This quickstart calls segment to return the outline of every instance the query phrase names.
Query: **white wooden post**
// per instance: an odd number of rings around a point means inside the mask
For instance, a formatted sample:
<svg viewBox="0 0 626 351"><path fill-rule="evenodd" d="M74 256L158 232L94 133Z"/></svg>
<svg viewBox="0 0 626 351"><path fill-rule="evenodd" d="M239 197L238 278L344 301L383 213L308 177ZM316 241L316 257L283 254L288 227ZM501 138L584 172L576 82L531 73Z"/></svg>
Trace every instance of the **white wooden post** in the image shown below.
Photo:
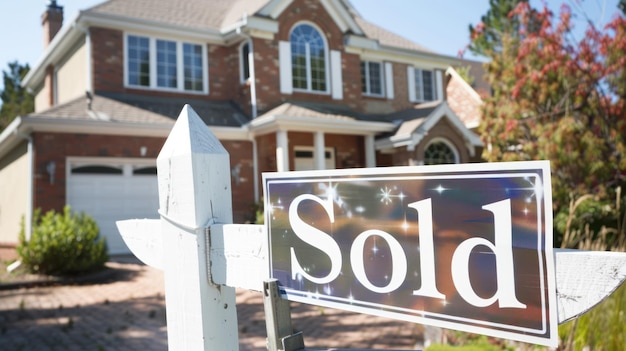
<svg viewBox="0 0 626 351"><path fill-rule="evenodd" d="M132 252L146 264L164 270L167 314L168 344L170 350L238 350L238 334L234 287L262 291L269 276L268 235L264 226L232 224L232 211L229 156L227 152L191 107L185 105L157 160L161 220L129 220L117 222L119 231ZM581 251L556 249L555 254L558 322L562 323L584 313L607 297L626 280L626 253Z"/></svg>
<svg viewBox="0 0 626 351"><path fill-rule="evenodd" d="M232 212L229 155L192 108L187 105L183 109L157 159L160 214L162 219L163 261L167 315L168 344L170 350L238 350L238 332L234 288L214 285L210 282L208 256L209 233L208 226L213 223L232 223Z"/></svg>

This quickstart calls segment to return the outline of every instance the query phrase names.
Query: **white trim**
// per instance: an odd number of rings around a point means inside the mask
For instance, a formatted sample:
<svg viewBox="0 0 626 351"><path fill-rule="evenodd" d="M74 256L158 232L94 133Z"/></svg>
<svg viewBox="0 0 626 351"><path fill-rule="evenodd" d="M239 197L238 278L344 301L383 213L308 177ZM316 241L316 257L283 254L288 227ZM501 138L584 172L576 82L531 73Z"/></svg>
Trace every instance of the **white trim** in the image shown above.
<svg viewBox="0 0 626 351"><path fill-rule="evenodd" d="M374 135L369 134L371 135L368 135L364 136L365 158L366 163L365 167L376 167L375 141Z"/></svg>
<svg viewBox="0 0 626 351"><path fill-rule="evenodd" d="M458 117L450 108L446 102L442 102L426 119L425 121L414 130L409 133L397 135L382 139L376 141L376 149L380 150L405 146L410 149L415 148L428 133L442 118L446 118L462 137L471 156L474 156L476 147L484 146L479 137L467 128L466 128Z"/></svg>
<svg viewBox="0 0 626 351"><path fill-rule="evenodd" d="M434 97L435 100L443 100L445 96L444 93L443 80L442 71L441 70L437 70L433 73L435 73L435 77L434 82L436 86L435 87L435 91L436 95Z"/></svg>
<svg viewBox="0 0 626 351"><path fill-rule="evenodd" d="M454 156L454 164L459 164L460 162L460 156L458 151L455 145L446 138L442 137L435 137L428 141L423 150L423 154L422 161L425 165L425 157L426 151L428 147L435 143L442 143L446 145L452 152Z"/></svg>
<svg viewBox="0 0 626 351"><path fill-rule="evenodd" d="M393 68L393 64L390 62L385 62L384 67L385 90L386 94L386 98L391 100L394 99L395 94L394 93L394 89Z"/></svg>
<svg viewBox="0 0 626 351"><path fill-rule="evenodd" d="M293 81L291 67L291 46L290 42L286 41L279 41L279 57L280 91L283 94L293 94Z"/></svg>
<svg viewBox="0 0 626 351"><path fill-rule="evenodd" d="M329 94L331 91L330 64L330 51L328 41L322 29L315 23L308 21L299 21L293 25L289 32L289 38L290 40L294 29L301 25L308 25L314 28L318 33L322 39L324 46L324 58L325 90L313 90L312 85L311 63L310 62L311 55L309 51L309 47L307 46L306 60L307 80L306 78L307 85L307 89L297 88L293 87L293 75L292 78L292 90L294 91L317 94ZM291 65L292 63L292 54L290 51L289 64L289 71L292 71ZM291 47L291 41L289 40L290 47Z"/></svg>
<svg viewBox="0 0 626 351"><path fill-rule="evenodd" d="M330 63L331 73L330 71L331 83L332 97L336 100L342 100L343 98L342 65L341 52L336 50L331 50L330 55Z"/></svg>
<svg viewBox="0 0 626 351"><path fill-rule="evenodd" d="M253 135L261 135L282 130L311 132L313 130L317 130L332 134L355 135L365 135L389 132L395 129L395 124L386 122L372 122L358 121L350 119L336 119L330 118L326 119L322 119L314 117L295 117L283 115L267 115L256 118L246 125Z"/></svg>
<svg viewBox="0 0 626 351"><path fill-rule="evenodd" d="M435 68L445 69L449 66L455 65L459 65L467 61L453 56L448 56L426 51L422 51L415 49L409 49L382 45L376 40L352 34L346 34L344 39L345 53L353 53L358 55L371 54L376 55L382 60L415 65L422 63L427 63Z"/></svg>
<svg viewBox="0 0 626 351"><path fill-rule="evenodd" d="M319 130L314 133L314 163L315 169L319 169L321 170L326 169L326 165L325 150L326 149L325 142L325 134ZM295 147L294 150L295 152ZM295 155L294 158L295 160Z"/></svg>
<svg viewBox="0 0 626 351"><path fill-rule="evenodd" d="M290 170L289 159L289 144L288 140L287 131L283 130L277 130L276 133L276 169L278 172Z"/></svg>
<svg viewBox="0 0 626 351"><path fill-rule="evenodd" d="M358 35L362 35L364 34L352 16L347 9L343 6L343 2L331 0L320 0L321 3L333 20L343 33L349 32L354 33Z"/></svg>
<svg viewBox="0 0 626 351"><path fill-rule="evenodd" d="M365 86L363 86L361 91L363 96L378 97L386 97L386 87L385 68L382 62L375 61L369 60L361 60L360 65L364 68L364 72L361 73L365 75L364 79L365 81ZM370 64L377 64L379 67L379 77L381 92L379 93L373 93L371 90L371 80L372 76L370 70ZM365 91L362 89L365 88Z"/></svg>
<svg viewBox="0 0 626 351"><path fill-rule="evenodd" d="M416 94L415 79L415 70L413 66L407 66L407 75L408 89L407 93L408 93L409 102L413 102L411 103L417 102Z"/></svg>
<svg viewBox="0 0 626 351"><path fill-rule="evenodd" d="M291 4L293 0L271 0L262 8L258 11L259 15L267 16L271 18L275 19Z"/></svg>

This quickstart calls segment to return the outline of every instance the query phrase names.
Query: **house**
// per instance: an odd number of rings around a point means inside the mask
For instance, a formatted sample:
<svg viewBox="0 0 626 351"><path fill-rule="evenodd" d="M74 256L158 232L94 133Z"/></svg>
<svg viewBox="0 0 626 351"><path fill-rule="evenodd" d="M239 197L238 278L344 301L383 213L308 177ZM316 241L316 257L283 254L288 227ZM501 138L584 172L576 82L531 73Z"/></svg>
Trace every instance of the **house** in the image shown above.
<svg viewBox="0 0 626 351"><path fill-rule="evenodd" d="M33 67L22 83L35 94L35 113L17 117L0 135L0 246L9 250L15 247L22 217L26 218L26 231L29 235L33 209L51 210L70 205L74 211L83 211L96 218L112 254L128 252L113 223L116 219L157 217L158 205L155 160L183 104L190 104L230 153L235 222L253 220L252 206L259 201L261 172L470 162L480 161L482 143L471 129L476 127L480 97L451 67L465 65L461 59L437 54L365 20L347 0L191 0L180 2L161 0L130 1L109 0L83 11L63 25L63 7L51 0L42 16L44 47L42 58Z"/></svg>

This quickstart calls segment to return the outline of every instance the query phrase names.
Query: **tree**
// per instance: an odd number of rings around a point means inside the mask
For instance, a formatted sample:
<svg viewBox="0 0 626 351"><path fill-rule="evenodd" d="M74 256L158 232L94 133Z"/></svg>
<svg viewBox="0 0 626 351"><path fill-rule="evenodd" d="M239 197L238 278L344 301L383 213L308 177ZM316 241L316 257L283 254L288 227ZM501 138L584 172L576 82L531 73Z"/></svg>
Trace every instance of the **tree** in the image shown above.
<svg viewBox="0 0 626 351"><path fill-rule="evenodd" d="M22 66L16 61L9 63L9 71L3 71L4 90L0 93L0 97L2 101L0 108L0 131L2 131L12 120L18 116L24 115L34 111L34 98L26 89L21 86L22 80L29 70L28 64Z"/></svg>
<svg viewBox="0 0 626 351"><path fill-rule="evenodd" d="M551 161L553 186L553 201L557 218L557 233L564 234L564 224L559 219L567 218L570 201L590 194L594 201L593 210L577 217L578 225L596 227L611 225L621 229L615 237L626 235L618 217L618 209L626 203L620 193L620 188L626 188L626 108L626 19L618 13L605 28L600 30L590 24L581 42L570 42L572 26L570 8L562 6L558 19L545 7L540 10L534 9L525 1L494 1L488 15L483 17L483 23L470 28L472 43L469 50L492 59L486 66L488 82L492 85L493 96L484 101L481 134L486 146L483 157L489 161L502 161L547 159ZM501 8L508 9L511 4L516 4L506 15ZM513 25L503 25L509 19Z"/></svg>

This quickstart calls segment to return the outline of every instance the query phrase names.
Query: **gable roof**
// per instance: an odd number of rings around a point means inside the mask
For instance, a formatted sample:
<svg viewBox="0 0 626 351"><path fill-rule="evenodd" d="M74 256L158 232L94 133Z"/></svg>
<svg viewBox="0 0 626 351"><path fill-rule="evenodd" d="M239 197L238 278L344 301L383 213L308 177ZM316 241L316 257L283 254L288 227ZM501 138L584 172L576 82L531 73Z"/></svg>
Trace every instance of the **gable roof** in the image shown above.
<svg viewBox="0 0 626 351"><path fill-rule="evenodd" d="M65 103L40 112L28 114L26 118L34 117L41 118L75 120L94 121L123 122L130 123L173 124L173 119L167 117L157 113L152 112L125 104L96 94L91 100L86 97L77 98Z"/></svg>
<svg viewBox="0 0 626 351"><path fill-rule="evenodd" d="M367 21L359 16L354 18L363 31L366 37L378 41L380 45L423 52L434 53L434 52L412 41Z"/></svg>
<svg viewBox="0 0 626 351"><path fill-rule="evenodd" d="M225 26L231 25L241 19L244 14L252 15L262 8L269 0L188 0L182 1L160 0L109 0L83 11L86 14L95 14L115 16L122 18L143 20L158 23L190 28L219 31Z"/></svg>
<svg viewBox="0 0 626 351"><path fill-rule="evenodd" d="M322 104L298 102L285 102L251 121L248 125L249 129L257 134L264 134L279 130L304 131L321 131L329 133L360 135L371 135L388 132L394 129L394 124L384 121L371 119L356 113L345 106L333 104Z"/></svg>
<svg viewBox="0 0 626 351"><path fill-rule="evenodd" d="M110 98L124 104L138 108L144 111L148 111L175 120L178 116L183 106L187 104L191 106L208 126L231 127L240 127L249 122L249 118L243 114L233 102L229 101L216 101L199 98L178 97L164 96L157 98L150 96L122 93L109 93L101 92L101 96Z"/></svg>
<svg viewBox="0 0 626 351"><path fill-rule="evenodd" d="M449 78L446 87L446 99L450 107L468 129L473 129L479 126L481 119L481 107L483 103L482 99L478 93L451 67L446 70L446 74Z"/></svg>
<svg viewBox="0 0 626 351"><path fill-rule="evenodd" d="M482 142L478 136L465 127L460 119L450 108L447 102L438 101L426 104L418 105L414 108L390 115L388 118L394 121L397 126L394 132L378 139L375 144L378 150L401 147L405 146L409 149L414 149L428 133L440 120L445 118L461 136L472 154L475 147L482 146Z"/></svg>

